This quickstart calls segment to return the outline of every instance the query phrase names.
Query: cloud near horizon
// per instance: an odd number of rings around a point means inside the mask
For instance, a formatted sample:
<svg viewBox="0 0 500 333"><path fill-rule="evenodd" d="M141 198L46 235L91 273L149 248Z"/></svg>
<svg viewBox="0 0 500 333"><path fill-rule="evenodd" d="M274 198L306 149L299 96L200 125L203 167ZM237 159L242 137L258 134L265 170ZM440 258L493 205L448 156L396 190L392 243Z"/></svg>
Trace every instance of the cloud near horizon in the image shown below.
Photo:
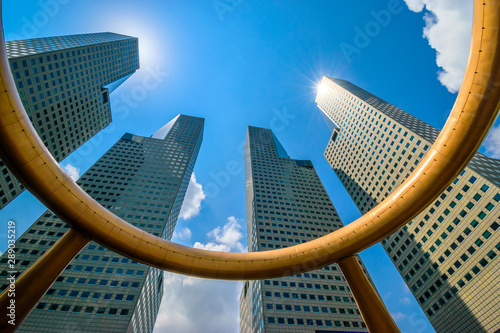
<svg viewBox="0 0 500 333"><path fill-rule="evenodd" d="M500 125L497 126L492 128L489 133L483 145L486 154L491 157L499 159L500 157Z"/></svg>
<svg viewBox="0 0 500 333"><path fill-rule="evenodd" d="M395 312L397 313L391 313L391 315L396 322L398 322L404 320L408 317L408 315L400 312Z"/></svg>
<svg viewBox="0 0 500 333"><path fill-rule="evenodd" d="M195 174L196 173L192 173L188 187L185 196L179 215L179 218L186 220L190 219L194 217L199 214L201 207L202 201L206 198L206 194L204 193L202 185L197 182Z"/></svg>
<svg viewBox="0 0 500 333"><path fill-rule="evenodd" d="M76 167L69 163L63 168L68 175L75 181L79 179L80 175L80 168Z"/></svg>
<svg viewBox="0 0 500 333"><path fill-rule="evenodd" d="M207 250L211 251L226 252L230 252L231 248L230 248L226 245L222 244L218 244L211 242L204 244L196 241L193 247L195 248Z"/></svg>
<svg viewBox="0 0 500 333"><path fill-rule="evenodd" d="M174 231L173 235L172 240L175 241L174 238L181 240L188 240L191 238L192 234L191 230L187 227L184 227L184 228L179 231L180 232Z"/></svg>
<svg viewBox="0 0 500 333"><path fill-rule="evenodd" d="M242 252L246 251L245 246L240 242L244 235L242 231L244 229L241 223L245 222L244 221L233 216L229 216L226 224L222 227L217 227L208 233L207 234L209 241L208 243L204 244L200 242L196 242L194 245L195 248L210 250L215 251L227 252L234 251Z"/></svg>
<svg viewBox="0 0 500 333"><path fill-rule="evenodd" d="M412 304L411 303L411 302L409 297L404 297L400 299L399 298L399 303L406 305Z"/></svg>
<svg viewBox="0 0 500 333"><path fill-rule="evenodd" d="M167 272L165 274L164 294L154 330L155 333L178 332L230 333L239 331L239 297L244 282L236 282L194 278ZM206 234L208 243L195 242L194 247L207 250L224 252L237 251L244 251L245 249L241 241L243 237L243 220L230 215L223 226L218 226ZM183 233L191 235L191 231L185 227L181 232L174 234L179 239Z"/></svg>
<svg viewBox="0 0 500 333"><path fill-rule="evenodd" d="M225 281L194 278L166 272L164 282L164 295L154 329L154 333L181 332L227 333L238 332L239 328L238 318L239 314L239 296L244 282Z"/></svg>

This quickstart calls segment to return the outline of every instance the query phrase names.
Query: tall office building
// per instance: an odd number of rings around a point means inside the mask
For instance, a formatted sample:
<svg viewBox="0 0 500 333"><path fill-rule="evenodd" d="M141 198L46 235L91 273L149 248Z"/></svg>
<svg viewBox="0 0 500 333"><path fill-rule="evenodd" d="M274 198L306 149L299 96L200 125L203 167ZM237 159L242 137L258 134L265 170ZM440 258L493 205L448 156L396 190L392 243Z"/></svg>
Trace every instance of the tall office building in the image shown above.
<svg viewBox="0 0 500 333"><path fill-rule="evenodd" d="M271 130L249 126L245 144L245 160L248 246L250 251L263 251L291 246L311 240L329 233L343 226L341 221L310 160L292 160ZM240 332L270 332L367 332L366 328L349 287L338 266L334 264L314 271L276 279L245 282L240 298Z"/></svg>
<svg viewBox="0 0 500 333"><path fill-rule="evenodd" d="M110 123L112 119L109 98L109 94L136 71L139 67L137 38L110 33L87 34L41 38L6 42L6 49L11 69L20 97L34 127L44 143L58 162L62 160ZM23 188L0 160L0 210L22 192Z"/></svg>
<svg viewBox="0 0 500 333"><path fill-rule="evenodd" d="M437 332L493 332L500 329L500 297L500 284L499 265L497 257L500 252L500 235L496 234L500 220L500 161L477 153L470 163L436 201L405 226L381 243ZM439 130L347 81L324 77L316 102L332 132L325 154L327 159L361 212L365 213L385 198L404 181L415 168L439 134Z"/></svg>
<svg viewBox="0 0 500 333"><path fill-rule="evenodd" d="M127 133L81 177L78 183L90 195L111 211L136 226L155 235L169 240L172 235L202 141L204 119L179 115L149 138ZM163 272L121 256L91 241L63 272L19 328L19 332L152 332L163 294ZM16 241L17 271L21 273L66 232L68 226L48 210ZM0 260L0 275L5 282L8 269L5 253ZM8 287L4 283L2 290Z"/></svg>

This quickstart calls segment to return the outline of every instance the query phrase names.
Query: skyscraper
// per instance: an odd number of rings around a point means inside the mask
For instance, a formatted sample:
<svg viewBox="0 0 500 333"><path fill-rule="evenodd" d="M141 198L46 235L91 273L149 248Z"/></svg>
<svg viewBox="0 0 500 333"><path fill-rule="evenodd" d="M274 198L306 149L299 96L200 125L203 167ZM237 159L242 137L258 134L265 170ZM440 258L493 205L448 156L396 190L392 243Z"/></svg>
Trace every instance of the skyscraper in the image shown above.
<svg viewBox="0 0 500 333"><path fill-rule="evenodd" d="M245 144L245 159L248 251L263 251L296 245L324 235L342 227L342 223L310 160L292 160L271 130L249 126ZM314 271L276 279L245 282L240 298L240 332L313 332L339 330L353 332L367 332L366 327L345 279L338 266L334 264Z"/></svg>
<svg viewBox="0 0 500 333"><path fill-rule="evenodd" d="M107 208L130 223L155 235L169 240L172 236L202 141L204 119L179 115L149 138L127 133L81 177L78 183L90 195ZM66 332L70 331L87 332L152 332L163 294L163 271L143 265L106 249L92 241L67 267L19 328L18 332ZM47 210L17 241L17 270L20 274L64 234L68 226ZM7 269L7 258L4 254L0 260L0 275L6 282ZM4 283L2 290L8 287Z"/></svg>
<svg viewBox="0 0 500 333"><path fill-rule="evenodd" d="M111 122L111 114L109 94L136 71L139 67L137 38L110 33L87 34L41 38L6 42L6 48L12 73L21 99L30 119L42 140L57 161L61 161ZM0 209L23 191L22 186L0 160Z"/></svg>
<svg viewBox="0 0 500 333"><path fill-rule="evenodd" d="M436 201L404 227L383 241L383 246L437 332L493 332L500 329L500 318L497 314L500 307L500 284L497 257L500 252L500 236L496 233L500 220L500 161L477 153L470 163ZM327 159L361 212L365 213L385 198L406 179L420 161L439 134L439 130L347 81L324 77L316 101L332 133L324 155Z"/></svg>

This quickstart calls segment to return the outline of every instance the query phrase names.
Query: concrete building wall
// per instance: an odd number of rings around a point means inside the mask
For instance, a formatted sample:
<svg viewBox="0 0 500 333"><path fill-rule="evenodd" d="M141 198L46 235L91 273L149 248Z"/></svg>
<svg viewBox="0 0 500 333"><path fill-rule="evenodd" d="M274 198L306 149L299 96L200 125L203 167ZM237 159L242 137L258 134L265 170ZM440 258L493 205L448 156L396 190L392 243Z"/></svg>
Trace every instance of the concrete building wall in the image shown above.
<svg viewBox="0 0 500 333"><path fill-rule="evenodd" d="M383 246L437 332L494 332L500 328L499 315L492 315L500 309L500 295L497 257L500 252L500 237L497 232L500 220L500 195L499 182L500 162L478 153L469 165L436 201L404 227L383 241ZM336 79L324 78L316 101L321 111L335 126L325 152L326 158L361 212L365 213L383 200L407 178L424 156L438 134L438 130L398 108L382 100L347 81Z"/></svg>
<svg viewBox="0 0 500 333"><path fill-rule="evenodd" d="M84 143L110 124L112 120L109 93L139 68L138 47L137 38L110 33L96 33L91 34L52 37L5 42L12 73L22 102L35 129L46 146L57 161L61 161ZM23 191L22 185L0 160L0 210Z"/></svg>
<svg viewBox="0 0 500 333"><path fill-rule="evenodd" d="M245 148L248 236L249 251L264 251L296 245L329 233L343 226L341 221L310 160L291 160L271 130L249 126ZM309 332L326 331L367 332L366 328L345 278L337 265L330 265L320 269L277 279L246 282L240 298L240 332Z"/></svg>
<svg viewBox="0 0 500 333"><path fill-rule="evenodd" d="M81 177L78 183L87 193L117 215L135 226L165 239L171 239L178 216L201 144L204 124L204 119L180 115L164 138L148 138L127 133ZM70 331L87 332L152 332L163 294L163 272L121 256L92 241L67 267L16 332L66 332ZM65 233L68 226L48 210L16 241L18 276ZM9 272L5 253L0 259L0 276L5 278ZM9 286L4 284L2 290Z"/></svg>

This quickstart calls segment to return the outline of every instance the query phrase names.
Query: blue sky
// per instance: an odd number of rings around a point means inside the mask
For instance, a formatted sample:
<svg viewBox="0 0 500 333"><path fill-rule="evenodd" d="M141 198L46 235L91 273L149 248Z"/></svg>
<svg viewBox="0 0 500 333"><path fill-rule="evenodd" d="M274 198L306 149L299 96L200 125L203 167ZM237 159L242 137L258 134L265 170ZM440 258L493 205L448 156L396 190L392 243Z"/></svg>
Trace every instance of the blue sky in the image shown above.
<svg viewBox="0 0 500 333"><path fill-rule="evenodd" d="M88 0L84 1L57 0L23 1L5 0L3 13L6 38L13 39L108 31L139 37L141 69L111 95L113 123L63 162L63 166L76 175L83 173L125 132L148 136L180 113L206 118L204 140L195 169L196 180L190 188L183 216L178 223L174 240L187 245L222 250L240 251L246 248L245 196L242 146L248 125L272 128L292 158L312 160L344 223L348 223L361 216L323 156L329 136L328 130L314 102L317 84L323 75L347 79L438 128L443 126L455 99L467 58L472 13L469 0L449 0L329 1L325 0L307 1L235 0L177 1ZM238 300L241 283L195 279L167 273L166 293L155 331L198 332L238 332ZM360 254L384 300L403 332L433 332L432 327L381 247L377 245ZM0 212L0 221L16 220L19 235L44 211L43 206L27 192ZM489 155L500 157L499 131L494 130L483 150ZM5 238L1 238L0 252L6 248Z"/></svg>

